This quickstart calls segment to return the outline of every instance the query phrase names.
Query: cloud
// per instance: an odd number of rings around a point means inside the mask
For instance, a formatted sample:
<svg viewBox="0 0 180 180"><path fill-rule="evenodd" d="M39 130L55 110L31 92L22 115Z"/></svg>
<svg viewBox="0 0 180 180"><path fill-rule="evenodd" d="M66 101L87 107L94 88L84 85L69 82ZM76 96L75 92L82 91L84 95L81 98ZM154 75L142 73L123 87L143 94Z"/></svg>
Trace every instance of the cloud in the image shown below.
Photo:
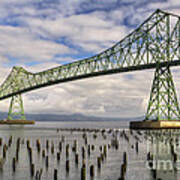
<svg viewBox="0 0 180 180"><path fill-rule="evenodd" d="M87 57L110 47L115 43L119 41L136 27L142 23L156 8L161 8L179 14L180 4L177 0L168 0L167 2L159 1L147 1L143 0L135 1L129 0L115 1L117 0L110 1L80 0L76 1L74 0L64 1L60 0L46 1L39 0L35 1L29 0L7 0L1 2L0 10L1 14L0 21L0 79L2 83L9 73L13 65L23 66L28 71L33 72L37 72L64 64L76 60L76 57ZM25 112L30 113L81 113L90 115L127 117L132 116L140 116L145 114L152 84L153 74L153 70L147 71L133 72L99 77L60 84L29 92L23 95L25 108ZM180 85L179 80L180 74L177 68L173 73L179 97L180 92L178 88ZM7 111L9 106L9 100L5 100L0 103L1 110Z"/></svg>
<svg viewBox="0 0 180 180"><path fill-rule="evenodd" d="M106 20L102 18L102 13L96 12L94 13L78 15L73 15L69 17L58 17L55 19L47 19L27 17L21 17L21 21L32 31L36 34L43 37L51 40L65 38L67 43L71 43L75 46L81 47L83 50L93 52L95 53L99 51L112 45L124 37L128 29L124 26L118 26L114 24L112 20Z"/></svg>
<svg viewBox="0 0 180 180"><path fill-rule="evenodd" d="M157 2L159 1L155 2L151 2L149 5L149 9L150 8L156 9L157 7L161 9L171 11L171 10L174 11L174 9L179 9L180 8L180 4L178 0L169 0L162 2Z"/></svg>
<svg viewBox="0 0 180 180"><path fill-rule="evenodd" d="M5 57L9 57L17 59L17 61L20 60L26 61L24 60L26 59L30 61L44 61L51 60L54 56L54 55L62 53L69 53L71 49L64 45L55 43L51 41L46 41L39 39L38 39L27 29L19 27L5 26L0 26L0 40L1 38L0 45L0 54Z"/></svg>

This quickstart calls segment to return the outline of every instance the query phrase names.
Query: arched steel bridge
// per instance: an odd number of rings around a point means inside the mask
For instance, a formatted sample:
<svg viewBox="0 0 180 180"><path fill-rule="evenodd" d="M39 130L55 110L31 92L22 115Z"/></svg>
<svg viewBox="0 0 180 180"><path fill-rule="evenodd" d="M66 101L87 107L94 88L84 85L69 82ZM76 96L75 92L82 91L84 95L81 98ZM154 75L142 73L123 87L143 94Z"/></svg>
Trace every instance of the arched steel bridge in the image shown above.
<svg viewBox="0 0 180 180"><path fill-rule="evenodd" d="M162 11L158 9L136 29L119 42L112 47L92 57L71 63L37 73L32 73L27 71L21 67L14 67L7 78L0 87L0 100L12 97L12 98L9 110L8 119L13 119L13 115L21 115L20 119L25 119L21 94L33 90L47 86L70 81L97 76L116 73L121 73L130 71L143 70L152 68L156 69L149 102L148 109L146 115L146 119L166 119L168 120L180 118L180 112L177 97L170 70L170 66L176 66L180 64L180 16ZM18 106L19 110L15 110Z"/></svg>

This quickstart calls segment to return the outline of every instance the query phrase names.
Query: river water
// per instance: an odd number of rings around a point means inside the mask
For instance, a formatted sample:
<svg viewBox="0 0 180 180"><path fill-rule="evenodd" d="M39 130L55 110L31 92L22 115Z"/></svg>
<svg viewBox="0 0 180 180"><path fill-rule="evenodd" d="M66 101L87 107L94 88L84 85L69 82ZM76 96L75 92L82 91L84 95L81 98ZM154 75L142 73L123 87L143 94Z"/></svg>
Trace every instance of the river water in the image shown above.
<svg viewBox="0 0 180 180"><path fill-rule="evenodd" d="M125 180L151 180L155 179L170 180L176 180L180 179L180 165L179 157L180 149L179 144L180 130L169 130L133 131L128 129L128 122L112 121L86 122L38 122L34 125L26 126L0 126L0 138L2 139L2 143L0 147L0 158L1 162L0 169L0 180L30 180L34 179L49 180L54 179L54 170L57 169L57 178L60 180L81 180L81 170L82 166L86 168L86 179L89 180L93 179L98 180L118 180L122 175ZM30 164L30 159L27 146L27 141L30 142L30 147L32 150L32 160ZM18 161L16 156L17 142L18 138L20 140L20 144L18 154ZM90 177L90 166L94 165L94 177ZM3 147L7 146L6 156L3 159ZM97 158L101 156L101 167L98 168ZM16 158L15 167L14 172L12 164L13 158ZM34 172L31 176L31 164L34 164ZM66 162L69 161L69 173L66 169ZM40 151L37 150L37 141L40 142ZM78 154L78 165L75 161L75 154ZM60 153L60 160L57 160L57 153ZM46 167L46 157L48 157L48 167ZM73 150L74 144L76 144L76 151ZM45 151L45 157L42 156L42 151ZM126 170L122 172L122 167L126 167ZM81 155L84 148L84 157ZM47 148L47 140L49 143L49 148ZM60 143L63 148L60 149ZM38 174L41 170L41 175Z"/></svg>

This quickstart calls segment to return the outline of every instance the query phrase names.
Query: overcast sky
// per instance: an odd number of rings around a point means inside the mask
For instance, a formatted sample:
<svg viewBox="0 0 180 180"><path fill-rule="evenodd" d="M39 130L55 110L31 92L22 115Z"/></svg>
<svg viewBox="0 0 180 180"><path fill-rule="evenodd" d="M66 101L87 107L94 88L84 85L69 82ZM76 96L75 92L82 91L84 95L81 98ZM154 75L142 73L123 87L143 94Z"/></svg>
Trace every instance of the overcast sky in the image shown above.
<svg viewBox="0 0 180 180"><path fill-rule="evenodd" d="M180 15L180 0L89 0L0 0L0 79L2 83L13 66L23 66L27 71L36 72L85 58L100 52L118 42L146 19L151 14L158 8ZM121 117L130 117L141 116L145 114L147 107L147 102L149 98L153 75L153 70L143 71L98 77L60 84L53 86L36 90L23 95L25 111L27 113L53 113L64 114L81 113L87 115L91 115ZM180 76L179 69L176 67L177 71L174 75L175 84L178 92L178 100L180 92ZM8 112L9 100L0 101L0 110Z"/></svg>

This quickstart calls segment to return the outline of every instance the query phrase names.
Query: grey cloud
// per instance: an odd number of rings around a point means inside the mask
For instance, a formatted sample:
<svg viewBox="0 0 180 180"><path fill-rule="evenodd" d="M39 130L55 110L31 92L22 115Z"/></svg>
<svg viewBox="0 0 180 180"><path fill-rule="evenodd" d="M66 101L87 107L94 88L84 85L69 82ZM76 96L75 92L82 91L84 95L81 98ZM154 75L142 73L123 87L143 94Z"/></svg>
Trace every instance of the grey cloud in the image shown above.
<svg viewBox="0 0 180 180"><path fill-rule="evenodd" d="M87 4L81 5L86 1L54 1L54 3L45 1L37 1L41 3L47 3L39 8L38 3L33 4L32 1L18 0L8 0L2 2L0 7L1 19L5 19L9 16L8 22L9 26L1 24L0 29L0 54L1 52L0 62L2 65L0 68L0 78L1 82L5 79L10 71L10 67L4 67L4 64L8 62L7 58L4 54L15 56L22 59L18 64L23 66L26 61L32 62L32 58L37 62L37 57L41 59L39 65L29 66L25 66L26 69L33 72L37 72L60 65L53 60L57 60L56 54L72 53L74 49L70 48L66 45L54 42L54 40L60 40L64 37L70 44L81 48L82 51L79 54L86 52L96 52L109 47L115 42L118 41L130 32L131 28L127 27L127 23L134 26L142 22L157 8L166 8L170 5L178 7L179 1L167 1L167 3L154 3L148 4L144 1L118 1L119 6L111 10L111 1L103 5L104 1L97 1L92 4ZM150 93L153 75L153 71L127 73L82 80L62 84L33 91L23 95L26 112L40 113L44 112L51 113L80 113L93 115L114 116L139 116L145 114ZM179 68L173 73L177 91L179 97L180 93ZM1 110L8 111L9 99L0 103ZM10 23L19 23L19 27L10 27ZM68 54L62 61L72 57ZM7 3L14 3L9 9ZM90 10L84 15L84 10ZM180 9L176 9L177 14ZM60 57L58 62L62 62ZM136 7L142 3L142 6Z"/></svg>

